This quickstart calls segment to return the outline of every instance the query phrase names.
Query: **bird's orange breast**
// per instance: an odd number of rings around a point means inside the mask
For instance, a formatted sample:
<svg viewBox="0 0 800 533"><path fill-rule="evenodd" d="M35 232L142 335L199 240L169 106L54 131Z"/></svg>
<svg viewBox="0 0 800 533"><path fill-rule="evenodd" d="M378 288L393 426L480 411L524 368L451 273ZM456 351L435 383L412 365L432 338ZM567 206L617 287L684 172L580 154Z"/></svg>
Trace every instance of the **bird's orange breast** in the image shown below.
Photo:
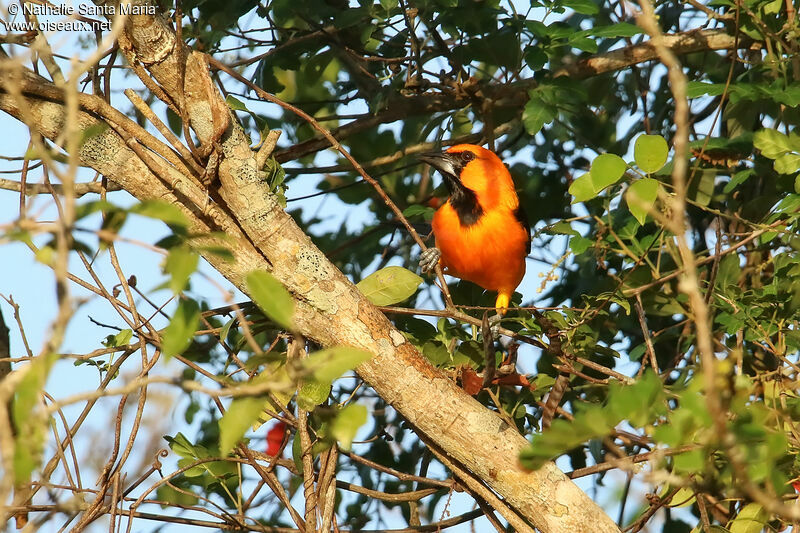
<svg viewBox="0 0 800 533"><path fill-rule="evenodd" d="M437 247L441 252L441 263L447 274L471 281L486 289L511 295L521 281L525 273L525 261L528 251L529 235L510 209L495 209L484 213L477 222L469 226L462 226L455 211L448 201L435 213L432 223Z"/></svg>

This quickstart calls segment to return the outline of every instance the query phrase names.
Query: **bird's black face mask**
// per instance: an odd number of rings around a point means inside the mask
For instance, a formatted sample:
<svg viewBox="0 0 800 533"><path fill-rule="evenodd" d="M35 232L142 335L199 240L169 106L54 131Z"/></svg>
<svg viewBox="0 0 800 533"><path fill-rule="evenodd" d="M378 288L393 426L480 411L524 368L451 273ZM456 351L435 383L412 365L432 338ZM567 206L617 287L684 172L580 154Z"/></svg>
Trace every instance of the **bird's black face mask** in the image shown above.
<svg viewBox="0 0 800 533"><path fill-rule="evenodd" d="M476 157L472 152L467 151L453 153L445 152L432 152L420 154L418 158L440 172L445 179L445 183L450 193L449 202L456 212L460 221L463 226L469 226L477 222L483 214L483 210L479 203L475 192L464 186L460 179L461 172L466 165Z"/></svg>

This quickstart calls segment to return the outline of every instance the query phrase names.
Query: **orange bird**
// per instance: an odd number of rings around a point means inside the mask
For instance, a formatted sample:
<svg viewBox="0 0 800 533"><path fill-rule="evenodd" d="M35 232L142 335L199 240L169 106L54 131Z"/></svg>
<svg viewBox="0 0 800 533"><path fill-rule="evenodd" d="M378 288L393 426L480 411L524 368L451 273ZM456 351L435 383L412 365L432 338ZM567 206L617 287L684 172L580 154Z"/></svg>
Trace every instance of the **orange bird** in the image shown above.
<svg viewBox="0 0 800 533"><path fill-rule="evenodd" d="M531 249L530 228L525 211L521 206L509 171L496 154L479 146L468 144L454 145L443 153L422 154L418 157L441 173L450 192L447 202L435 212L432 223L436 246L421 253L420 264L423 272L430 272L439 262L446 274L476 283L485 289L498 292L495 307L504 315L512 295L524 276L526 267L525 260Z"/></svg>

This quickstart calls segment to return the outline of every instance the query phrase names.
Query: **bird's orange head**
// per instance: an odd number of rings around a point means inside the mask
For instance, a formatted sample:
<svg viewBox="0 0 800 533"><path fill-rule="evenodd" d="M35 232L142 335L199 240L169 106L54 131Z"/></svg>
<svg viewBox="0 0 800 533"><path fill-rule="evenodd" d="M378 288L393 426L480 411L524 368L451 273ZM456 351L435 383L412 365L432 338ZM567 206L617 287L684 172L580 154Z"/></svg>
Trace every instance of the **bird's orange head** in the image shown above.
<svg viewBox="0 0 800 533"><path fill-rule="evenodd" d="M419 159L429 164L441 173L450 192L452 201L456 201L464 195L475 198L482 209L487 210L503 205L513 210L518 206L518 200L510 173L498 156L493 152L480 146L469 144L459 144L451 147L444 152L420 154Z"/></svg>

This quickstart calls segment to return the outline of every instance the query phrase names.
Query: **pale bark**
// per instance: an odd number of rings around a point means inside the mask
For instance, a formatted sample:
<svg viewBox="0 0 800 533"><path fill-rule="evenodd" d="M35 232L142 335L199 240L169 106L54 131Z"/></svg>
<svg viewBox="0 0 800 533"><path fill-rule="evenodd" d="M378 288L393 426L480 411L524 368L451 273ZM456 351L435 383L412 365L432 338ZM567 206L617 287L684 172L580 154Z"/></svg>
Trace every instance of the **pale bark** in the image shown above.
<svg viewBox="0 0 800 533"><path fill-rule="evenodd" d="M154 174L118 133L120 125L110 121L113 128L91 138L80 148L81 163L98 171L141 200L163 199L180 207L190 221L192 232L224 231L230 239L226 243L236 259L230 262L215 254L203 254L207 261L237 287L246 292L245 276L254 269L267 270L280 280L296 300L295 324L299 332L324 346L345 345L366 349L375 356L357 368L358 374L427 438L451 458L489 486L523 517L542 532L618 532L613 520L551 462L536 472L524 472L517 464L518 455L529 443L499 416L476 401L435 368L405 338L320 251L267 191L244 132L228 115L221 98L211 84L202 55L186 50L166 23L158 17L133 16L119 44L130 61L142 61L163 90L186 113L203 149L210 152L215 144L223 155L218 169L219 193L225 209L211 201L197 182L160 159L158 175ZM0 94L0 109L20 119L26 113L36 131L55 141L64 129L65 113L63 104L28 95L21 101L7 92ZM33 85L50 86L47 82L30 73L17 81L24 94L33 94ZM78 116L82 130L100 121L84 111Z"/></svg>
<svg viewBox="0 0 800 533"><path fill-rule="evenodd" d="M644 42L608 52L591 56L572 65L565 66L554 73L554 77L564 76L581 79L604 73L617 71L638 64L659 59L658 53L652 39ZM663 45L673 53L679 55L704 51L727 50L756 46L761 47L760 43L755 43L743 34L737 37L722 29L699 29L682 33L663 35Z"/></svg>

